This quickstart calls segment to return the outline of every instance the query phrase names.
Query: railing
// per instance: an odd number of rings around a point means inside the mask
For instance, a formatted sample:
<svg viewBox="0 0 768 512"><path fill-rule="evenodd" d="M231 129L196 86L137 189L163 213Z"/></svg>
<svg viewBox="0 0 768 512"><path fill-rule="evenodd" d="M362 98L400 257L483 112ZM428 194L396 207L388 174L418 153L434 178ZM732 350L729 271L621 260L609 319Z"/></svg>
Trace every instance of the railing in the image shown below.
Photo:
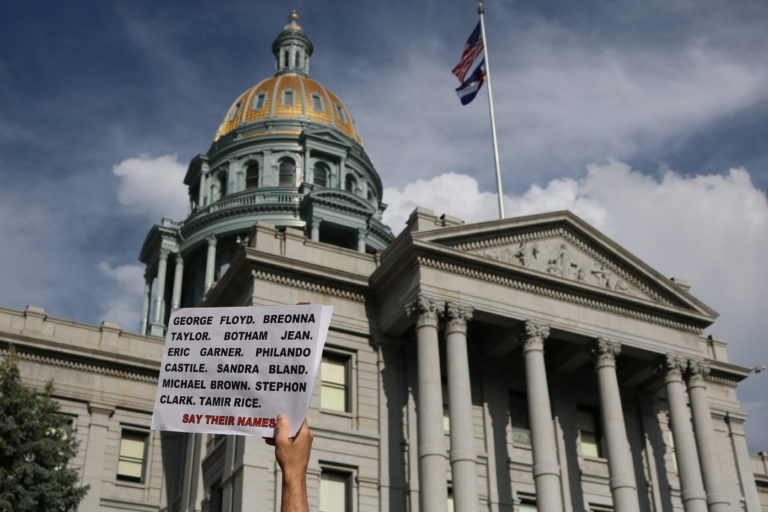
<svg viewBox="0 0 768 512"><path fill-rule="evenodd" d="M283 189L248 191L239 193L206 206L195 210L189 218L190 220L213 213L231 209L251 206L268 204L277 205L292 205L298 207L304 195L304 194Z"/></svg>

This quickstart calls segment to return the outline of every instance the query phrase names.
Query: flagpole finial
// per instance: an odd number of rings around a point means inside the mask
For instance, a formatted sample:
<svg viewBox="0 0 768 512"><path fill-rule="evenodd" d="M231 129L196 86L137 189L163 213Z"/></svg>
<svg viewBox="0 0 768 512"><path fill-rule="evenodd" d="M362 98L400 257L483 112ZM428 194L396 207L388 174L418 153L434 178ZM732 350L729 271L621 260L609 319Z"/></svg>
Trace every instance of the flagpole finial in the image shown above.
<svg viewBox="0 0 768 512"><path fill-rule="evenodd" d="M478 14L482 15L484 12L484 4L483 0L477 0L478 2Z"/></svg>

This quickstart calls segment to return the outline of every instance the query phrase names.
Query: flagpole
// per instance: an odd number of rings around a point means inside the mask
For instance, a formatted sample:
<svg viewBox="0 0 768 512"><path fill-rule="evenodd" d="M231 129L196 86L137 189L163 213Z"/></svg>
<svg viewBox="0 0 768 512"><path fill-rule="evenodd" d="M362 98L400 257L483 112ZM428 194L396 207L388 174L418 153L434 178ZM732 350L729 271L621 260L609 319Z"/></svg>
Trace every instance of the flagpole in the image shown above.
<svg viewBox="0 0 768 512"><path fill-rule="evenodd" d="M478 0L478 12L480 19L481 32L482 38L485 63L485 70L487 85L491 127L496 176L499 214L500 220L505 217L503 201L503 195L499 157L493 101L490 67L484 22L484 4L483 0Z"/></svg>

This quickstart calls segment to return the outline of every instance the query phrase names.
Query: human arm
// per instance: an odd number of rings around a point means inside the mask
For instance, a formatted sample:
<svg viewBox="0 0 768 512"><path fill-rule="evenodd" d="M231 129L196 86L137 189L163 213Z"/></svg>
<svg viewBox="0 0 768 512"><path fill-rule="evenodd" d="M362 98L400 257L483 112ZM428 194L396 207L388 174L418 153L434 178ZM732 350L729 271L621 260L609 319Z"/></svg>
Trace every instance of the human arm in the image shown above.
<svg viewBox="0 0 768 512"><path fill-rule="evenodd" d="M308 504L306 484L306 474L308 466L313 436L305 420L294 438L289 437L290 430L287 418L282 415L278 415L277 420L276 437L272 440L268 440L268 444L274 444L276 458L282 472L282 497L281 512L308 512Z"/></svg>

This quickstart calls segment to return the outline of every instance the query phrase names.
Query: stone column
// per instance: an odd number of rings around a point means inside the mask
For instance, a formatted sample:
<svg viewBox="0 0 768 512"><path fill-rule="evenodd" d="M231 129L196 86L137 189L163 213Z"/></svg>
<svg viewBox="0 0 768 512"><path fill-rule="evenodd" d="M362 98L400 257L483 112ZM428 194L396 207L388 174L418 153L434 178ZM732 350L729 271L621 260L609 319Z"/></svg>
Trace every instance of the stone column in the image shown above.
<svg viewBox="0 0 768 512"><path fill-rule="evenodd" d="M472 400L467 345L467 323L472 317L472 309L449 302L446 307L447 322L445 331L448 391L449 396L450 432L451 445L450 458L452 473L454 505L457 512L478 512L478 498L476 464L472 415Z"/></svg>
<svg viewBox="0 0 768 512"><path fill-rule="evenodd" d="M446 458L443 427L443 407L438 336L438 316L444 309L444 303L420 296L406 308L410 315L416 315L418 384L417 407L420 500L420 512L445 512L447 507Z"/></svg>
<svg viewBox="0 0 768 512"><path fill-rule="evenodd" d="M713 423L707 399L706 385L704 381L710 370L708 363L701 360L689 360L688 391L698 451L706 492L707 502L710 512L727 512L731 510L730 501L724 488Z"/></svg>
<svg viewBox="0 0 768 512"><path fill-rule="evenodd" d="M602 425L605 437L610 478L609 482L616 512L639 512L639 502L636 487L636 482L631 452L626 432L621 400L616 371L615 357L620 353L621 347L619 343L600 338L597 342L595 352L601 409Z"/></svg>
<svg viewBox="0 0 768 512"><path fill-rule="evenodd" d="M168 254L167 250L161 249L158 263L157 282L155 304L154 319L152 323L151 330L151 335L164 336L165 289Z"/></svg>
<svg viewBox="0 0 768 512"><path fill-rule="evenodd" d="M142 311L140 334L148 334L149 328L148 328L150 304L151 300L151 295L152 277L146 273L144 274L145 281L143 298Z"/></svg>
<svg viewBox="0 0 768 512"><path fill-rule="evenodd" d="M706 501L691 423L686 401L683 374L687 366L687 360L667 353L665 361L665 382L677 463L681 486L681 491L685 512L707 512Z"/></svg>
<svg viewBox="0 0 768 512"><path fill-rule="evenodd" d="M89 405L90 420L83 472L83 484L90 485L90 489L80 504L79 510L99 510L102 487L102 483L105 478L104 460L110 419L113 409L96 405ZM111 474L107 479L114 478ZM117 448L119 451L119 439Z"/></svg>
<svg viewBox="0 0 768 512"><path fill-rule="evenodd" d="M320 227L321 221L323 220L317 217L313 217L311 224L311 241L319 241Z"/></svg>
<svg viewBox="0 0 768 512"><path fill-rule="evenodd" d="M183 273L183 267L184 263L181 253L175 253L175 266L172 299L171 309L178 309L180 306L180 302L182 289Z"/></svg>
<svg viewBox="0 0 768 512"><path fill-rule="evenodd" d="M365 252L366 248L365 246L366 230L364 229L358 229L357 236L357 248L358 252L366 253Z"/></svg>
<svg viewBox="0 0 768 512"><path fill-rule="evenodd" d="M208 246L207 253L204 287L204 292L207 292L211 286L214 280L216 257L216 249L217 239L214 235L207 237Z"/></svg>
<svg viewBox="0 0 768 512"><path fill-rule="evenodd" d="M549 335L549 327L526 321L522 335L524 340L523 350L525 359L528 408L532 440L537 509L543 512L559 512L563 511L562 493L560 483L560 473L555 442L555 437L544 356L544 341Z"/></svg>

